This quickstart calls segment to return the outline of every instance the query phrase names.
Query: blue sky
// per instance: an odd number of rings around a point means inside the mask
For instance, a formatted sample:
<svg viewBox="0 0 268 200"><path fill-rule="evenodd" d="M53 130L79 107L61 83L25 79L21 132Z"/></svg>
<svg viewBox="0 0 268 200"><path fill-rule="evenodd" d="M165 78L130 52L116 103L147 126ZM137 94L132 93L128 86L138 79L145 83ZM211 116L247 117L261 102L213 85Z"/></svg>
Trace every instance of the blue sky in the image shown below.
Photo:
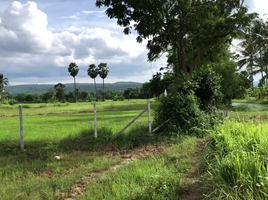
<svg viewBox="0 0 268 200"><path fill-rule="evenodd" d="M136 43L135 34L125 36L122 32L122 28L116 25L116 21L108 18L104 12L106 8L96 8L94 0L48 0L22 1L0 0L0 56L1 62L0 71L4 76L8 78L11 85L24 84L45 84L69 83L73 81L67 69L70 62L76 62L80 69L77 79L77 83L85 83L92 82L86 71L89 64L95 63L97 65L101 62L107 62L110 70L111 71L105 82L130 81L144 82L149 80L155 72L166 65L166 59L164 55L157 61L151 64L147 62L147 51L144 43L140 44ZM250 11L257 12L263 15L268 7L268 1L264 0L245 0L248 6ZM97 81L101 81L100 77Z"/></svg>

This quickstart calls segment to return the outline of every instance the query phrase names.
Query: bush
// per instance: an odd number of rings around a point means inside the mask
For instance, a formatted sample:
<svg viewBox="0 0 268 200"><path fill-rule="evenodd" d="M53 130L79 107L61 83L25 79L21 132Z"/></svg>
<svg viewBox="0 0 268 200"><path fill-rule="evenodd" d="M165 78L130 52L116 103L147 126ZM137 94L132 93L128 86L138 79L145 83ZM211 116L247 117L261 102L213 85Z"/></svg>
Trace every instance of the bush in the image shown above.
<svg viewBox="0 0 268 200"><path fill-rule="evenodd" d="M26 104L22 105L22 108L31 108L31 106Z"/></svg>
<svg viewBox="0 0 268 200"><path fill-rule="evenodd" d="M17 103L15 99L11 99L9 102L10 105L15 105Z"/></svg>
<svg viewBox="0 0 268 200"><path fill-rule="evenodd" d="M159 130L166 134L173 132L186 134L190 134L198 136L202 136L208 133L212 129L214 128L214 125L222 121L223 117L222 113L215 108L209 107L203 110L204 104L201 107L199 103L201 101L196 97L195 92L198 87L198 82L191 80L192 79L181 74L180 79L180 84L170 92L165 96L160 97L158 106L156 110L155 117L155 124L159 125L164 124ZM202 109L201 111L200 106Z"/></svg>
<svg viewBox="0 0 268 200"><path fill-rule="evenodd" d="M216 99L220 100L222 94L220 90L221 78L221 76L212 70L210 69L203 70L205 69L197 71L194 75L193 80L197 83L197 87L195 90L195 94L198 98L200 102L200 108L204 110L205 110L212 106L212 104L216 102Z"/></svg>

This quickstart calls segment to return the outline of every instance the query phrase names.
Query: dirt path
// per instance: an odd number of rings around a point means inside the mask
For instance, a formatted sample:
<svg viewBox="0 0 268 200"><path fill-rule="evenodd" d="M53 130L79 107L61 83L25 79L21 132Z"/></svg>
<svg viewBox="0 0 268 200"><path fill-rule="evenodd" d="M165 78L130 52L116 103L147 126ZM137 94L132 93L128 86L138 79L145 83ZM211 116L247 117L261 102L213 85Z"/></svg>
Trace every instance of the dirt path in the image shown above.
<svg viewBox="0 0 268 200"><path fill-rule="evenodd" d="M165 146L157 145L147 145L149 146L144 146L136 148L130 151L127 151L123 152L119 155L115 151L113 155L113 152L109 152L109 157L119 157L120 161L115 165L106 170L95 171L85 175L85 176L80 179L77 183L70 187L68 191L64 191L55 199L66 200L72 200L76 199L77 196L80 195L86 191L86 187L88 187L89 181L94 178L98 179L99 176L109 172L114 171L123 166L137 159L145 158L146 157L150 155L155 155L161 152L165 149Z"/></svg>
<svg viewBox="0 0 268 200"><path fill-rule="evenodd" d="M137 159L145 158L150 155L155 155L160 153L167 148L166 146L156 145L149 145L147 146L139 147L134 149L130 151L121 152L121 154L116 153L114 154L112 150L110 152L107 148L108 155L106 154L109 157L119 157L120 161L115 165L105 170L95 171L87 174L79 180L67 190L61 192L61 194L55 199L66 200L73 200L77 198L77 197L85 192L91 179L99 179L99 176L109 172L114 171L123 166ZM202 185L199 179L201 174L200 169L200 165L202 157L202 152L204 149L205 143L205 139L198 139L197 145L190 164L191 164L192 168L186 173L182 175L182 179L187 181L179 188L181 194L180 199L185 200L202 200L203 195L202 190Z"/></svg>
<svg viewBox="0 0 268 200"><path fill-rule="evenodd" d="M192 164L191 162L192 167L189 172L185 173L182 177L182 178L187 180L186 183L178 190L182 191L183 195L181 197L182 200L199 200L203 199L202 186L200 179L200 175L202 172L200 171L201 165L200 167L200 163L202 163L202 153L204 149L205 144L205 140L203 139L198 139L198 141L196 149L194 155L192 159Z"/></svg>

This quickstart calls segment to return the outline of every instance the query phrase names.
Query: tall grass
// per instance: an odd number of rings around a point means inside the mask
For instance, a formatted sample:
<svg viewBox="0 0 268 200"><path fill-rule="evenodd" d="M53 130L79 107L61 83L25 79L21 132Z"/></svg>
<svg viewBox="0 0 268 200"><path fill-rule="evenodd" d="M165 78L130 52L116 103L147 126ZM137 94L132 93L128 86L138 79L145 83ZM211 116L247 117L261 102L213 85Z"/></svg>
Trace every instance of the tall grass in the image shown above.
<svg viewBox="0 0 268 200"><path fill-rule="evenodd" d="M242 200L251 199L268 199L268 168L267 164L268 160L268 153L267 149L268 143L268 123L260 123L254 122L244 123L232 121L227 121L225 124L218 128L216 132L210 135L210 142L206 157L209 167L210 176L206 182L210 192L206 199L244 199Z"/></svg>

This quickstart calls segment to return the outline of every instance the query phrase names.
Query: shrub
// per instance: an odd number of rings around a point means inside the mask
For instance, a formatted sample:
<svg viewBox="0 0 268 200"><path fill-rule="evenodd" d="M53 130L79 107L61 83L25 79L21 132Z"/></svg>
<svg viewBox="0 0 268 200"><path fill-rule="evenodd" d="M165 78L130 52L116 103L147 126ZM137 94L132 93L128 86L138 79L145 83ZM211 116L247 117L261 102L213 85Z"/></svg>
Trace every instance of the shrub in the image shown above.
<svg viewBox="0 0 268 200"><path fill-rule="evenodd" d="M9 102L10 105L13 105L17 103L15 99L11 99Z"/></svg>
<svg viewBox="0 0 268 200"><path fill-rule="evenodd" d="M22 108L31 108L31 106L26 104L22 105Z"/></svg>
<svg viewBox="0 0 268 200"><path fill-rule="evenodd" d="M222 95L220 88L221 80L221 76L212 70L210 69L203 70L205 69L196 72L193 77L192 81L195 81L197 84L197 88L195 88L195 94L198 98L200 102L200 108L204 110L205 110L212 106L212 104L216 102L216 99L220 99Z"/></svg>
<svg viewBox="0 0 268 200"><path fill-rule="evenodd" d="M200 106L200 100L196 97L195 92L199 86L198 85L198 81L193 81L191 78L181 74L179 78L180 82L174 89L173 87L173 91L169 92L167 96L161 96L159 100L159 104L156 109L155 118L155 124L159 125L163 124L159 130L166 134L173 132L187 134L192 134L198 136L202 136L208 133L212 129L214 128L214 125L222 121L223 117L222 113L215 108L209 107L201 110L200 107L203 108L205 103ZM214 95L210 95L210 98Z"/></svg>

